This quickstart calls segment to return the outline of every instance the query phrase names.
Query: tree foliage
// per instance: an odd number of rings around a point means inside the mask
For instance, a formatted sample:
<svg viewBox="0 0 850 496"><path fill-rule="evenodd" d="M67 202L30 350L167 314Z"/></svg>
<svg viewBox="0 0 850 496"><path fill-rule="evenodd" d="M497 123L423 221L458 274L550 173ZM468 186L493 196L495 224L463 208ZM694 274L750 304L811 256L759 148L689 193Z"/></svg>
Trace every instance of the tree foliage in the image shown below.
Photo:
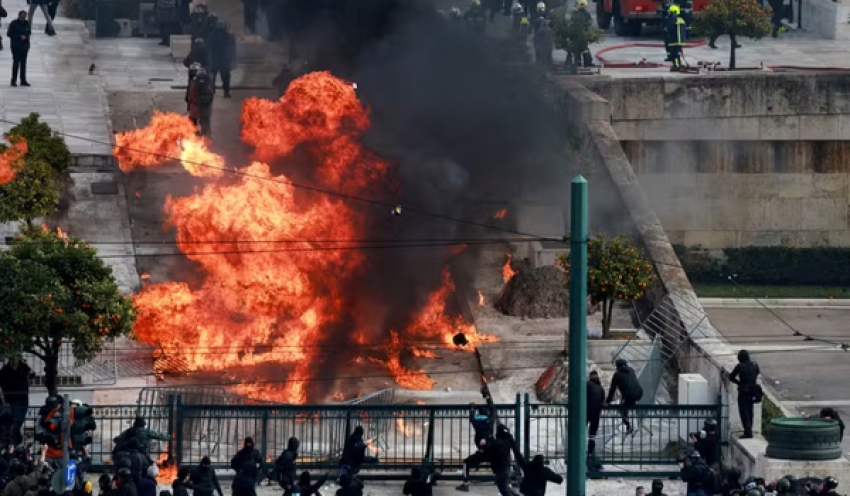
<svg viewBox="0 0 850 496"><path fill-rule="evenodd" d="M604 41L604 32L588 24L587 17L580 15L576 12L567 16L563 10L553 11L552 20L552 27L554 35L554 41L556 48L565 50L569 53L579 53L584 47Z"/></svg>
<svg viewBox="0 0 850 496"><path fill-rule="evenodd" d="M82 239L68 236L43 228L24 228L8 250L0 255L0 335L3 345L0 349L0 356L11 357L25 352L34 354L45 362L46 385L50 393L56 393L59 352L63 342L71 344L73 354L78 363L90 361L103 349L103 341L130 334L137 314L132 301L120 294L110 269Z"/></svg>
<svg viewBox="0 0 850 496"><path fill-rule="evenodd" d="M23 118L19 124L11 128L5 136L10 137L20 137L25 139L28 145L28 150L25 158L28 162L33 160L46 162L57 173L63 173L68 169L71 159L71 154L62 136L52 130L48 124L39 121L39 113L32 113L28 116Z"/></svg>
<svg viewBox="0 0 850 496"><path fill-rule="evenodd" d="M619 300L636 300L643 296L646 289L655 277L651 263L644 257L630 239L622 235L609 239L601 234L588 241L588 294L594 303L600 302L603 312L603 336L608 337L610 331L614 301ZM569 253L559 255L557 263L565 269L568 281L570 274L570 264Z"/></svg>
<svg viewBox="0 0 850 496"><path fill-rule="evenodd" d="M62 185L60 175L65 173L70 163L70 153L62 137L53 132L48 125L39 121L39 114L33 113L23 119L5 135L8 141L13 142L22 139L26 142L26 154L12 165L15 179L0 186L0 222L11 222L23 220L30 224L36 219L51 214L56 210ZM0 154L9 147L0 144Z"/></svg>
<svg viewBox="0 0 850 496"><path fill-rule="evenodd" d="M769 18L772 12L770 7L761 7L759 0L712 0L701 15L694 19L692 29L695 34L710 38L715 38L724 34L729 35L731 43L730 62L729 67L735 69L735 51L738 37L743 37L758 40L770 34L774 30Z"/></svg>

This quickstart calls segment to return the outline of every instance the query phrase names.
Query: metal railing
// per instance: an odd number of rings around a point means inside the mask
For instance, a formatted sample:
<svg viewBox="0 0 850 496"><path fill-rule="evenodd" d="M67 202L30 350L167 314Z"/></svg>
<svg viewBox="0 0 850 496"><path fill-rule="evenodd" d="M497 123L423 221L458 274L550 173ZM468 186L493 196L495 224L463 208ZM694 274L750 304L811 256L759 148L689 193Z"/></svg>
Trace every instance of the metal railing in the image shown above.
<svg viewBox="0 0 850 496"><path fill-rule="evenodd" d="M291 436L301 440L299 466L307 470L324 470L337 468L345 441L357 425L364 426L369 456L377 456L378 462L364 468L364 474L373 477L393 477L427 461L446 474L462 468L463 459L476 451L469 419L470 405L413 405L379 404L288 405L185 404L181 395L167 390L161 393L172 402L131 405L95 406L94 413L98 426L89 449L94 471L109 469L114 438L131 426L137 415L143 414L150 429L172 436L169 442L155 441L151 442L151 457L156 460L170 460L180 466L198 464L203 456L209 456L216 468L229 468L230 459L242 446L245 438L250 436L267 461L272 462L285 448ZM605 409L598 434L611 437L611 441L596 450L608 476L670 476L678 473L677 460L687 445L688 433L698 431L707 418L720 419L722 409L720 404L691 406L639 405L627 411L635 426L634 434L625 435L617 407ZM518 395L515 403L496 405L499 420L509 427L527 456L539 453L554 461L553 468L559 468L557 460L565 460L567 405L534 404ZM37 409L30 408L25 426L25 437L29 442L33 438ZM391 393L383 391L359 400L380 402L391 398Z"/></svg>
<svg viewBox="0 0 850 496"><path fill-rule="evenodd" d="M698 432L706 419L714 419L722 426L722 405L638 405L627 410L627 415L634 428L633 434L627 434L621 416L622 410L617 406L605 408L601 417L597 440L601 437L611 438L608 443L597 444L597 456L605 469L601 472L590 472L587 476L630 476L663 477L674 476L679 473L678 460L682 458L686 450L690 433ZM524 448L525 455L542 454L550 460L566 460L568 406L564 404L532 404L526 401Z"/></svg>

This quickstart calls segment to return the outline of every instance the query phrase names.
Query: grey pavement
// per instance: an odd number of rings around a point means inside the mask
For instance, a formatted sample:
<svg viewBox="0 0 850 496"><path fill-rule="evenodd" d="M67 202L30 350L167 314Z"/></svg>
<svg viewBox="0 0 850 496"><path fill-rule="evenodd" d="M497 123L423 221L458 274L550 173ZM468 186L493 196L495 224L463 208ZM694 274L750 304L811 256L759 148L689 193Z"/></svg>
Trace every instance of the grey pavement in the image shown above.
<svg viewBox="0 0 850 496"><path fill-rule="evenodd" d="M844 418L850 418L850 393L845 385L850 373L850 353L841 350L838 345L817 341L821 339L834 343L850 343L850 329L847 325L850 314L849 308L776 308L771 309L779 318L762 308L710 308L706 310L713 325L727 339L734 350L748 349L760 366L765 383L772 388L787 407L801 413L816 413L824 406L834 406ZM791 327L816 339L808 342L802 337L795 337ZM850 440L846 435L842 446L845 453L850 453Z"/></svg>

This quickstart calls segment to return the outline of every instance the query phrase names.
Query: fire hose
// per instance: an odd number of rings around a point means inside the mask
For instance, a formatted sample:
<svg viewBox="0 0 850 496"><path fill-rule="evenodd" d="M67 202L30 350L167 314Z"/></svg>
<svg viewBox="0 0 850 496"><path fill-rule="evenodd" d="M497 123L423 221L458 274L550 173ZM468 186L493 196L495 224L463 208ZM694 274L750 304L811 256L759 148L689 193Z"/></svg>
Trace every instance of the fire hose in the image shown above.
<svg viewBox="0 0 850 496"><path fill-rule="evenodd" d="M595 57L602 63L605 68L656 68L669 67L669 64L653 62L647 62L645 59L638 62L612 62L602 55L618 49L631 48L662 48L665 46L660 43L650 43L636 42L634 43L626 43L603 48L596 53ZM837 73L850 72L850 67L813 67L789 65L774 65L765 67L771 71L780 72L809 71L824 72L833 72ZM686 42L683 48L693 48L706 45L708 43L704 40ZM723 71L728 69L722 68L717 69ZM762 69L760 68L748 68L751 69ZM682 55L684 59L684 50Z"/></svg>

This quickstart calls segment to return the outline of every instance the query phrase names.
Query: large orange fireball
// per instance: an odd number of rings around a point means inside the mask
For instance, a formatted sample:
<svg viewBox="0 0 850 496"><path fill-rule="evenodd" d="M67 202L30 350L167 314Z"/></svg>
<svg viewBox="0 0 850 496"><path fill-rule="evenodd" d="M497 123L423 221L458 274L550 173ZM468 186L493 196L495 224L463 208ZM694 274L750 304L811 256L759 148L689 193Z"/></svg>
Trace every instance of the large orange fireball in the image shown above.
<svg viewBox="0 0 850 496"><path fill-rule="evenodd" d="M115 154L123 171L163 165L170 157L179 158L189 174L208 178L207 184L190 196L167 199L165 206L166 224L176 231L177 246L186 257L197 263L205 278L196 288L181 282L146 285L134 300L140 309L134 332L137 339L155 346L190 370L216 370L273 363L284 366L277 384L239 386L243 394L300 403L305 401L321 344L327 342L329 330L343 331L351 346L361 344L365 336L376 335L359 327L362 318L353 314L365 306L352 289L359 278L369 277L367 254L326 240L355 240L367 237L368 212L355 208L341 196L299 192L286 176L273 173L268 164L285 159L298 147L305 151L314 169L311 174L316 188L369 197L398 193L389 164L360 144L359 138L370 125L368 112L358 100L352 85L323 72L309 74L293 82L284 96L277 102L251 98L243 105L242 140L255 147L254 162L238 170L240 175L227 174L224 159L208 150L206 141L194 136L194 127L182 116L156 113L148 127L119 135ZM474 327L444 314L446 300L455 290L447 269L440 288L434 292L400 335L383 328L386 359L373 359L389 368L401 386L430 389L434 382L421 371L404 367L400 360L402 346L413 347L411 340L431 338L452 347L452 335L464 331L472 344L493 338L477 334ZM156 151L156 155L144 154L144 150Z"/></svg>

